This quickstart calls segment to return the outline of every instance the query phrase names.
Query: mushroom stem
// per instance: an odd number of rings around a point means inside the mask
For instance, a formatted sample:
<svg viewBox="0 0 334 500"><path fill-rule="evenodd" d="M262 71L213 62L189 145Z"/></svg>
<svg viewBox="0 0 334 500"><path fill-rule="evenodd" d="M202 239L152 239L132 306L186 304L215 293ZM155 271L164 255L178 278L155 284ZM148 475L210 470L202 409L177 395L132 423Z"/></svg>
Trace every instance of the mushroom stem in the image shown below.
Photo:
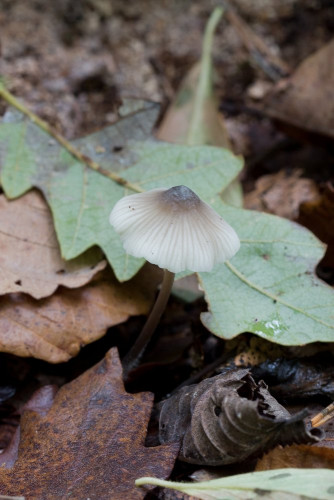
<svg viewBox="0 0 334 500"><path fill-rule="evenodd" d="M135 343L125 357L123 361L123 368L124 378L126 379L128 374L138 365L143 354L155 330L164 311L170 295L174 280L175 274L165 269L164 271L164 275L160 291L152 310Z"/></svg>

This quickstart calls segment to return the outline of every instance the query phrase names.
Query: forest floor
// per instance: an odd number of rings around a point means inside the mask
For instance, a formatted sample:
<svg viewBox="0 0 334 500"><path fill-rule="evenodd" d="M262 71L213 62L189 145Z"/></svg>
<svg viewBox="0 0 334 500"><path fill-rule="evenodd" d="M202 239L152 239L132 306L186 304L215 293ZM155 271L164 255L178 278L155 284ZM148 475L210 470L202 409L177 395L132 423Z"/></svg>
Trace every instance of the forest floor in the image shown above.
<svg viewBox="0 0 334 500"><path fill-rule="evenodd" d="M217 29L213 47L214 87L220 112L235 153L245 158L245 166L240 177L244 195L244 207L277 215L304 224L329 246L325 257L317 268L317 276L330 285L334 285L334 230L334 192L333 185L334 91L333 58L334 7L330 0L263 0L255 2L236 0L230 2L238 18L226 14ZM0 0L0 74L11 93L68 140L83 137L114 123L119 118L122 99L133 98L160 103L160 115L156 131L165 112L173 101L184 77L201 56L203 32L210 14L219 1L184 0L178 2L146 0L127 2L116 0L92 0L47 2L43 0ZM227 342L212 336L200 322L199 315L208 308L202 296L190 304L173 295L161 325L161 338L147 355L145 366L138 373L138 380L127 387L130 392L152 391L157 402L221 356L227 366L252 367L254 374L265 361L289 360L289 369L310 391L294 398L300 387L296 381L285 395L279 372L288 368L267 367L265 382L276 387L277 398L293 412L307 405L314 413L329 404L334 392L332 378L333 344L310 344L304 347L281 347L247 333ZM20 410L36 389L48 384L63 385L73 380L102 359L111 346L118 346L123 356L128 346L128 337L143 324L143 316L136 316L110 329L104 337L87 346L72 361L56 364L8 353L0 353L0 447L6 449L19 422ZM266 465L257 466L257 458L220 468L208 467L198 475L200 479L264 469ZM201 467L177 462L172 479L185 479ZM185 495L155 489L147 498L189 498ZM331 387L327 396L310 388L324 378ZM333 451L333 424L328 423L326 446ZM326 51L315 62L308 59L322 49ZM5 114L7 103L0 99L0 114ZM154 421L146 442L154 441ZM295 70L306 62L301 77ZM216 365L208 374L215 375L219 371ZM159 359L159 352L165 352L166 360ZM306 462L312 468L315 461Z"/></svg>

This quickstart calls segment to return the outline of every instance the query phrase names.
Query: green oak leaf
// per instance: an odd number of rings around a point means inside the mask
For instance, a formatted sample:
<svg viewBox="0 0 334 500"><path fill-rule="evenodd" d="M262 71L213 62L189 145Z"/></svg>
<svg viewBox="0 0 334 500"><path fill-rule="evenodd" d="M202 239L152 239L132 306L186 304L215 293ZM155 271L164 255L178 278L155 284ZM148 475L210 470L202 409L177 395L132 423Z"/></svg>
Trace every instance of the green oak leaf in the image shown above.
<svg viewBox="0 0 334 500"><path fill-rule="evenodd" d="M184 184L189 186L216 209L236 230L241 240L241 249L231 261L217 266L211 273L200 273L199 278L210 310L202 315L202 322L217 336L231 338L246 330L277 343L295 345L316 341L331 341L333 337L333 309L334 301L332 289L315 276L314 268L323 255L324 247L308 230L285 219L257 212L248 211L225 205L218 194L236 178L242 162L226 149L204 146L185 146L168 144L153 140L150 132L158 111L152 106L126 117L114 125L74 143L85 154L97 161L107 170L120 172L123 178L137 185L142 190ZM125 254L120 240L108 223L110 210L121 197L131 192L107 177L83 165L47 134L18 112L9 111L0 127L0 150L1 182L7 196L11 198L19 196L34 186L42 190L51 208L63 258L73 259L95 245L103 249L118 278L124 280L131 278L144 262Z"/></svg>
<svg viewBox="0 0 334 500"><path fill-rule="evenodd" d="M6 195L10 198L20 196L32 187L37 187L42 191L51 209L63 258L67 260L74 258L95 245L103 249L119 280L123 281L131 278L143 264L143 260L125 255L120 240L109 224L109 213L116 202L130 191L111 179L87 167L77 160L50 136L18 111L8 110L0 126L0 149L1 183ZM157 141L150 134L157 115L157 105L152 105L120 120L115 124L87 137L74 141L74 145L85 155L96 161L106 170L121 173L123 178L138 186L140 190L186 184L209 203L236 178L242 167L242 160L225 149L207 146L186 146L169 144Z"/></svg>
<svg viewBox="0 0 334 500"><path fill-rule="evenodd" d="M283 218L259 212L239 209L226 206L218 198L213 206L236 230L241 241L241 248L231 261L216 267L211 273L199 273L199 280L209 307L209 312L202 313L201 320L209 330L218 336L229 339L247 330L273 342L285 345L298 345L316 341L334 341L334 296L332 288L315 276L314 269L324 253L324 246L311 232L299 225Z"/></svg>
<svg viewBox="0 0 334 500"><path fill-rule="evenodd" d="M334 471L329 469L299 469L288 468L284 469L280 469L247 473L203 482L186 483L166 481L155 478L146 477L138 479L135 482L137 486L143 486L147 484L176 490L195 497L201 500L259 500L264 498L271 500L332 500L334 495Z"/></svg>

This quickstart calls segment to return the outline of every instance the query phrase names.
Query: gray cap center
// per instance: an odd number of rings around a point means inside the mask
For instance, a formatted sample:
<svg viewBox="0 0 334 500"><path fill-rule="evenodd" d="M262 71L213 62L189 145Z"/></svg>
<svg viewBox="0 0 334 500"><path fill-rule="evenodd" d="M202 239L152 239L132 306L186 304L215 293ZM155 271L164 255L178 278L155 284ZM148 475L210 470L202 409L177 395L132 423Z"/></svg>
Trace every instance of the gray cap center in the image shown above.
<svg viewBox="0 0 334 500"><path fill-rule="evenodd" d="M178 185L180 186L175 186L161 193L161 197L164 203L172 208L176 210L190 210L194 208L200 206L201 202L200 198L189 188L183 185Z"/></svg>

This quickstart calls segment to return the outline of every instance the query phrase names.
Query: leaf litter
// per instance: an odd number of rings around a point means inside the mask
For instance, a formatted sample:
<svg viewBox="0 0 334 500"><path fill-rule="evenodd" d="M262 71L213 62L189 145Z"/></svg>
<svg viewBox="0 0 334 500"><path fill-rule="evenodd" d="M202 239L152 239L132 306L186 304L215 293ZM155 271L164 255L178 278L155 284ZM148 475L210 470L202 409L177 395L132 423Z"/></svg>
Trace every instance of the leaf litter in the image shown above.
<svg viewBox="0 0 334 500"><path fill-rule="evenodd" d="M148 110L143 111L139 111L136 117L136 114L132 115L133 123L133 129L130 136L139 132L139 138L134 136L130 137L126 135L126 129L128 129L131 122L131 119L119 122L116 126L109 129L104 136L99 132L93 136L91 136L87 139L76 142L76 146L80 147L82 153L89 156L94 160L99 162L105 168L110 168L110 159L112 156L112 170L119 172L122 176L125 171L124 176L128 182L137 183L139 179L140 188L144 188L155 187L157 180L151 177L149 172L148 178L145 176L148 165L145 163L138 168L136 163L138 159L138 150L140 155L140 150L141 146L137 149L136 141L142 142L145 150L146 145L145 142L151 133L151 124L153 124L154 120L150 122ZM53 171L59 182L59 185L55 184L55 191L49 191L46 183L42 188L42 190L53 210L53 214L55 219L58 237L63 229L62 225L62 218L63 214L67 215L69 207L65 207L65 212L61 212L57 206L57 210L52 203L56 202L54 197L52 201L52 197L55 193L57 198L64 188L66 188L66 184L70 185L71 182L77 183L77 185L83 186L81 173L82 169L82 165L74 165L67 155L64 151L59 151L59 158L56 153L57 160L54 164L50 163L50 171ZM27 141L28 148L22 150L21 154L21 158L25 158L28 160L27 167L20 171L21 180L17 178L13 180L10 173L11 169L11 165L7 163L7 171L3 171L3 178L7 184L7 189L10 196L15 197L23 193L32 186L39 182L38 179L43 173L46 167L46 166L41 163L38 171L35 169L36 165L34 162L39 160L38 156L41 152L34 151L35 157L32 162L31 150L28 149L32 144L32 142ZM143 264L137 262L127 263L121 250L122 249L117 249L115 244L113 258L111 258L109 253L109 260L116 268L118 273L118 277L122 279L127 279ZM79 231L73 233L73 224L71 220L69 225L70 229L66 235L63 231L62 247L62 251L66 253L66 258L69 258L72 252L80 254L79 248L83 248L87 241L85 242L85 238L89 233L85 232L85 237L83 237L78 246L72 242L77 238ZM248 213L246 217L246 212L239 212L240 216L240 221L237 212L233 212L234 209L221 205L222 214L228 218L234 219L240 227L247 224L251 225L248 218ZM69 294L73 297L75 293L83 291L88 288L93 288L99 282L95 280L90 284L86 285L82 290L65 290L64 288L60 288L51 298L39 301L41 306L44 301L50 301L55 298L59 298L62 293ZM220 201L218 201L218 196L222 188L221 177L219 177L220 181L219 187L217 186L209 192L205 191L204 196L211 202L213 201L220 206ZM302 257L309 259L310 269L313 277L314 266L320 254L320 245L318 245L319 253L314 252L312 256L305 252ZM259 259L253 268L259 266L259 269L268 272L265 264L271 256L266 252L260 254ZM220 325L211 329L217 333L219 329L223 332L223 336L225 336L226 323L224 323L224 316L222 316L221 325ZM22 295L9 295L3 299L13 301L19 299L19 301L24 301L24 296ZM292 323L287 322L288 330L295 335L295 328L296 321ZM255 281L249 280L248 286L252 289L259 288L259 284ZM103 190L100 183L94 184L98 179L96 176L91 186L97 188L97 193L101 187L101 193ZM240 261L235 268L235 275L241 274L242 264ZM30 122L21 123L21 129L19 125L21 118L19 118L17 123L18 127L14 135L20 130L24 130L25 124ZM61 178L68 169L71 170L71 176L67 177L65 175L66 182L62 182ZM213 172L208 172L208 180L214 184L216 180L213 175ZM297 339L296 343L305 343L305 336L299 338L297 334ZM95 204L94 209L100 210L99 201L101 204L101 199L98 199ZM311 342L317 338L317 333L313 332L310 337ZM156 108L151 107L151 117L156 116ZM164 150L164 155L168 149L161 149L153 159L159 158L159 154ZM280 321L275 319L270 322L270 324L277 329L278 325L273 321ZM302 286L304 282L298 281L299 276L296 273L295 278L300 286ZM237 326L238 331L244 331L245 327L239 324ZM266 219L269 227L270 223L274 224L274 218ZM155 146L152 142L147 149L151 152ZM63 245L67 237L71 243L69 246ZM212 288L209 286L205 287L205 291L212 293ZM209 303L210 311L214 313L217 311ZM2 130L3 134L2 138L7 137L5 127ZM13 118L14 114L8 116L9 122L14 121ZM147 129L143 132L141 127L144 122ZM67 355L71 356L77 353L73 351L73 353L68 350ZM49 146L51 152L54 145L51 140ZM258 243L255 243L254 248L255 252L259 248ZM88 225L92 226L93 217L89 222L86 229L89 229ZM285 259L282 263L281 270L285 267L286 261ZM261 492L261 478L257 493ZM94 241L101 246L102 237L98 241ZM218 281L224 279L222 275L218 275ZM7 146L3 142L3 151L6 151ZM121 308L121 302L116 307L116 311ZM87 208L81 203L84 213ZM32 304L35 300L29 298L28 301ZM272 336L266 334L267 338L273 340ZM204 189L204 187L198 184L198 189ZM316 284L321 287L323 286L320 281ZM106 329L106 326L101 326L101 331ZM103 244L107 247L107 243L103 239ZM80 330L82 330L86 327L80 325ZM247 273L245 273L247 279L251 276L251 272L247 278ZM268 498L272 498L267 490ZM91 174L86 168L85 173ZM100 234L102 234L102 228L99 228ZM135 129L135 122L139 126ZM111 152L110 142L112 145L112 155ZM315 284L314 283L313 279L309 283ZM104 320L102 317L101 321L102 325ZM92 242L94 240L90 240L90 247ZM26 417L23 417L23 424L24 422ZM55 163L57 165L55 170L54 167ZM306 237L307 233L305 231L304 236ZM319 478L323 476L319 475L316 477ZM255 300L255 295L251 297ZM85 320L83 320L83 325L85 325ZM226 184L231 185L230 181ZM239 317L236 313L235 318ZM304 330L305 325L301 326ZM75 335L79 334L76 330ZM99 336L101 333L95 333ZM125 134L126 138L124 141L124 135ZM12 493L17 495L18 492ZM132 142L134 138L136 142ZM150 143L152 139L148 139ZM135 162L135 166L133 166L133 162ZM65 216L64 220L68 220ZM323 292L326 288L322 288ZM250 299L250 303L254 304ZM161 170L158 174L161 175ZM55 217L56 212L58 217ZM91 209L92 205L88 208ZM299 315L297 322L300 318ZM75 238L73 240L73 234ZM143 498L141 496L137 498ZM122 133L117 132L122 131ZM173 175L177 173L176 171ZM328 298L330 297L328 293ZM255 494L257 494L255 489Z"/></svg>

